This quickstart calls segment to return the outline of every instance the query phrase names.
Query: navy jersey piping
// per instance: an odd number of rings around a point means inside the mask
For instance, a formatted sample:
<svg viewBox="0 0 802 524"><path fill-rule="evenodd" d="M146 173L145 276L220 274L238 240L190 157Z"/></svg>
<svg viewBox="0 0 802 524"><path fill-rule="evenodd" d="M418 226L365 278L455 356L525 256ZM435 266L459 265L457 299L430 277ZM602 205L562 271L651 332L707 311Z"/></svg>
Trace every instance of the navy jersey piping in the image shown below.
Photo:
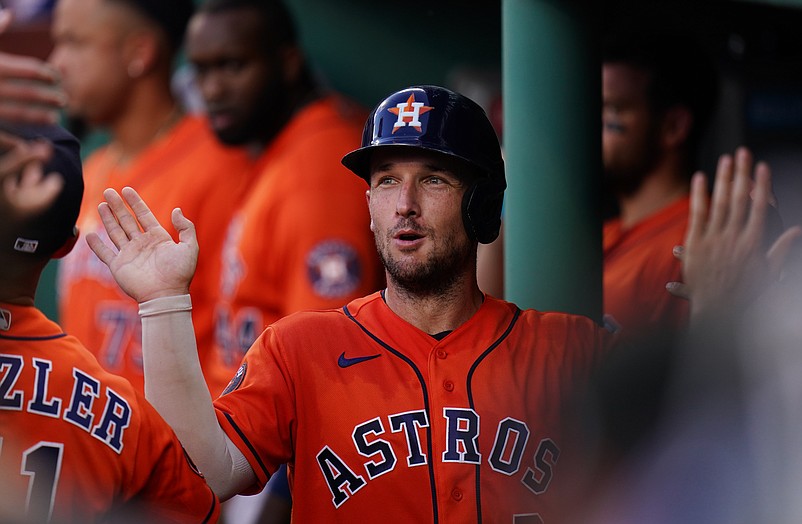
<svg viewBox="0 0 802 524"><path fill-rule="evenodd" d="M409 358L387 344L372 333L351 314L346 304L343 308L344 314L352 321L366 334L377 343L388 351L408 364L415 373L422 387L424 407L429 423L426 428L427 440L427 448L428 456L427 467L429 471L430 485L433 507L433 522L438 523L439 519L436 488L434 476L432 440L431 429L432 421L428 397L428 392L425 381L421 373Z"/></svg>
<svg viewBox="0 0 802 524"><path fill-rule="evenodd" d="M257 461L259 465L263 471L266 475L268 479L272 476L270 473L253 446L242 431L237 425L234 421L230 414L223 412L224 415L233 428L241 438Z"/></svg>
<svg viewBox="0 0 802 524"><path fill-rule="evenodd" d="M470 408L475 411L475 406L471 387L472 377L479 365L502 341L508 337L520 316L521 312L520 308L517 308L508 326L501 336L479 356L471 367L467 376L466 387L468 395L468 399ZM482 520L481 497L481 480L480 476L481 470L481 463L475 466L476 472L476 493L477 517L477 524L481 524Z"/></svg>
<svg viewBox="0 0 802 524"><path fill-rule="evenodd" d="M212 503L210 508L206 516L203 521L204 524L211 522L211 519L215 509L217 507L218 501L217 497L208 485L207 486L212 496Z"/></svg>
<svg viewBox="0 0 802 524"><path fill-rule="evenodd" d="M0 334L0 339L6 340L23 341L41 341L52 340L60 338L67 336L64 332L59 334L46 336L34 337L13 336L5 335Z"/></svg>

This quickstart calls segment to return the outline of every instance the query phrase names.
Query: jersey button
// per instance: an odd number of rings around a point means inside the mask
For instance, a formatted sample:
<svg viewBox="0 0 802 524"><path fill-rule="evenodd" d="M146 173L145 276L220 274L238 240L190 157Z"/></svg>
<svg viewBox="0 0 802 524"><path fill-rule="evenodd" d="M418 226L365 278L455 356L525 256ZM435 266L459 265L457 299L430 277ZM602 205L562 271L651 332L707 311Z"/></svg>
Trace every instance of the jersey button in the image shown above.
<svg viewBox="0 0 802 524"><path fill-rule="evenodd" d="M458 502L462 500L463 498L463 491L458 488L454 488L451 493L452 498L456 501Z"/></svg>
<svg viewBox="0 0 802 524"><path fill-rule="evenodd" d="M436 354L437 358L441 359L445 359L447 357L447 353L446 351L442 349L438 349L436 352Z"/></svg>
<svg viewBox="0 0 802 524"><path fill-rule="evenodd" d="M454 390L454 384L452 381L448 380L445 380L443 384L444 389L450 392Z"/></svg>

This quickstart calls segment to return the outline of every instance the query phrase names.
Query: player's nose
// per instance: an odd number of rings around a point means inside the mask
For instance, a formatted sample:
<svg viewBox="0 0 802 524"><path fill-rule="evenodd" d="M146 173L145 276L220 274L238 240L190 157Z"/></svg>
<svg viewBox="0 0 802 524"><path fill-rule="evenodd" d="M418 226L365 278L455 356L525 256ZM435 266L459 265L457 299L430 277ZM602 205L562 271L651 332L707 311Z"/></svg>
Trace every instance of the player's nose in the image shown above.
<svg viewBox="0 0 802 524"><path fill-rule="evenodd" d="M215 71L208 71L198 76L198 85L205 102L208 104L213 104L221 100L225 97L225 86L220 74Z"/></svg>
<svg viewBox="0 0 802 524"><path fill-rule="evenodd" d="M396 213L402 217L416 216L420 216L420 208L418 198L417 186L414 183L406 182L400 186L396 203Z"/></svg>

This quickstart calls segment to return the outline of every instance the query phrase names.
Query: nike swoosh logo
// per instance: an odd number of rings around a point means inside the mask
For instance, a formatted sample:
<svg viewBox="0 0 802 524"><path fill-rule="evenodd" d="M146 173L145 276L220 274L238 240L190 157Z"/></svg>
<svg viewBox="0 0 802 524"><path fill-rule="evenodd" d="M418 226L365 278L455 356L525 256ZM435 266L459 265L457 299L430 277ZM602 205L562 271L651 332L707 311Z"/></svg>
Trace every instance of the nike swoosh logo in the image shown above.
<svg viewBox="0 0 802 524"><path fill-rule="evenodd" d="M348 358L345 355L345 351L338 357L338 363L339 367L344 368L366 361L371 360L377 358L381 356L381 354L376 354L376 355Z"/></svg>

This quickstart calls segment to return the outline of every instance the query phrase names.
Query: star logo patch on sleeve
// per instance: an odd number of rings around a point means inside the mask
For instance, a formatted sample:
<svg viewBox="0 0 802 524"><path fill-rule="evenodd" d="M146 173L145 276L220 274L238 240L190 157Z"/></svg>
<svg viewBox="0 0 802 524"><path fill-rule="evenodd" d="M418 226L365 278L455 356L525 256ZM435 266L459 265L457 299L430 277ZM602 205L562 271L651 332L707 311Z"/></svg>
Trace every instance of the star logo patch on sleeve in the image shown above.
<svg viewBox="0 0 802 524"><path fill-rule="evenodd" d="M307 257L307 272L310 283L316 294L325 298L335 298L351 294L358 286L361 279L361 267L356 249L348 243L338 240L327 240L316 244Z"/></svg>

